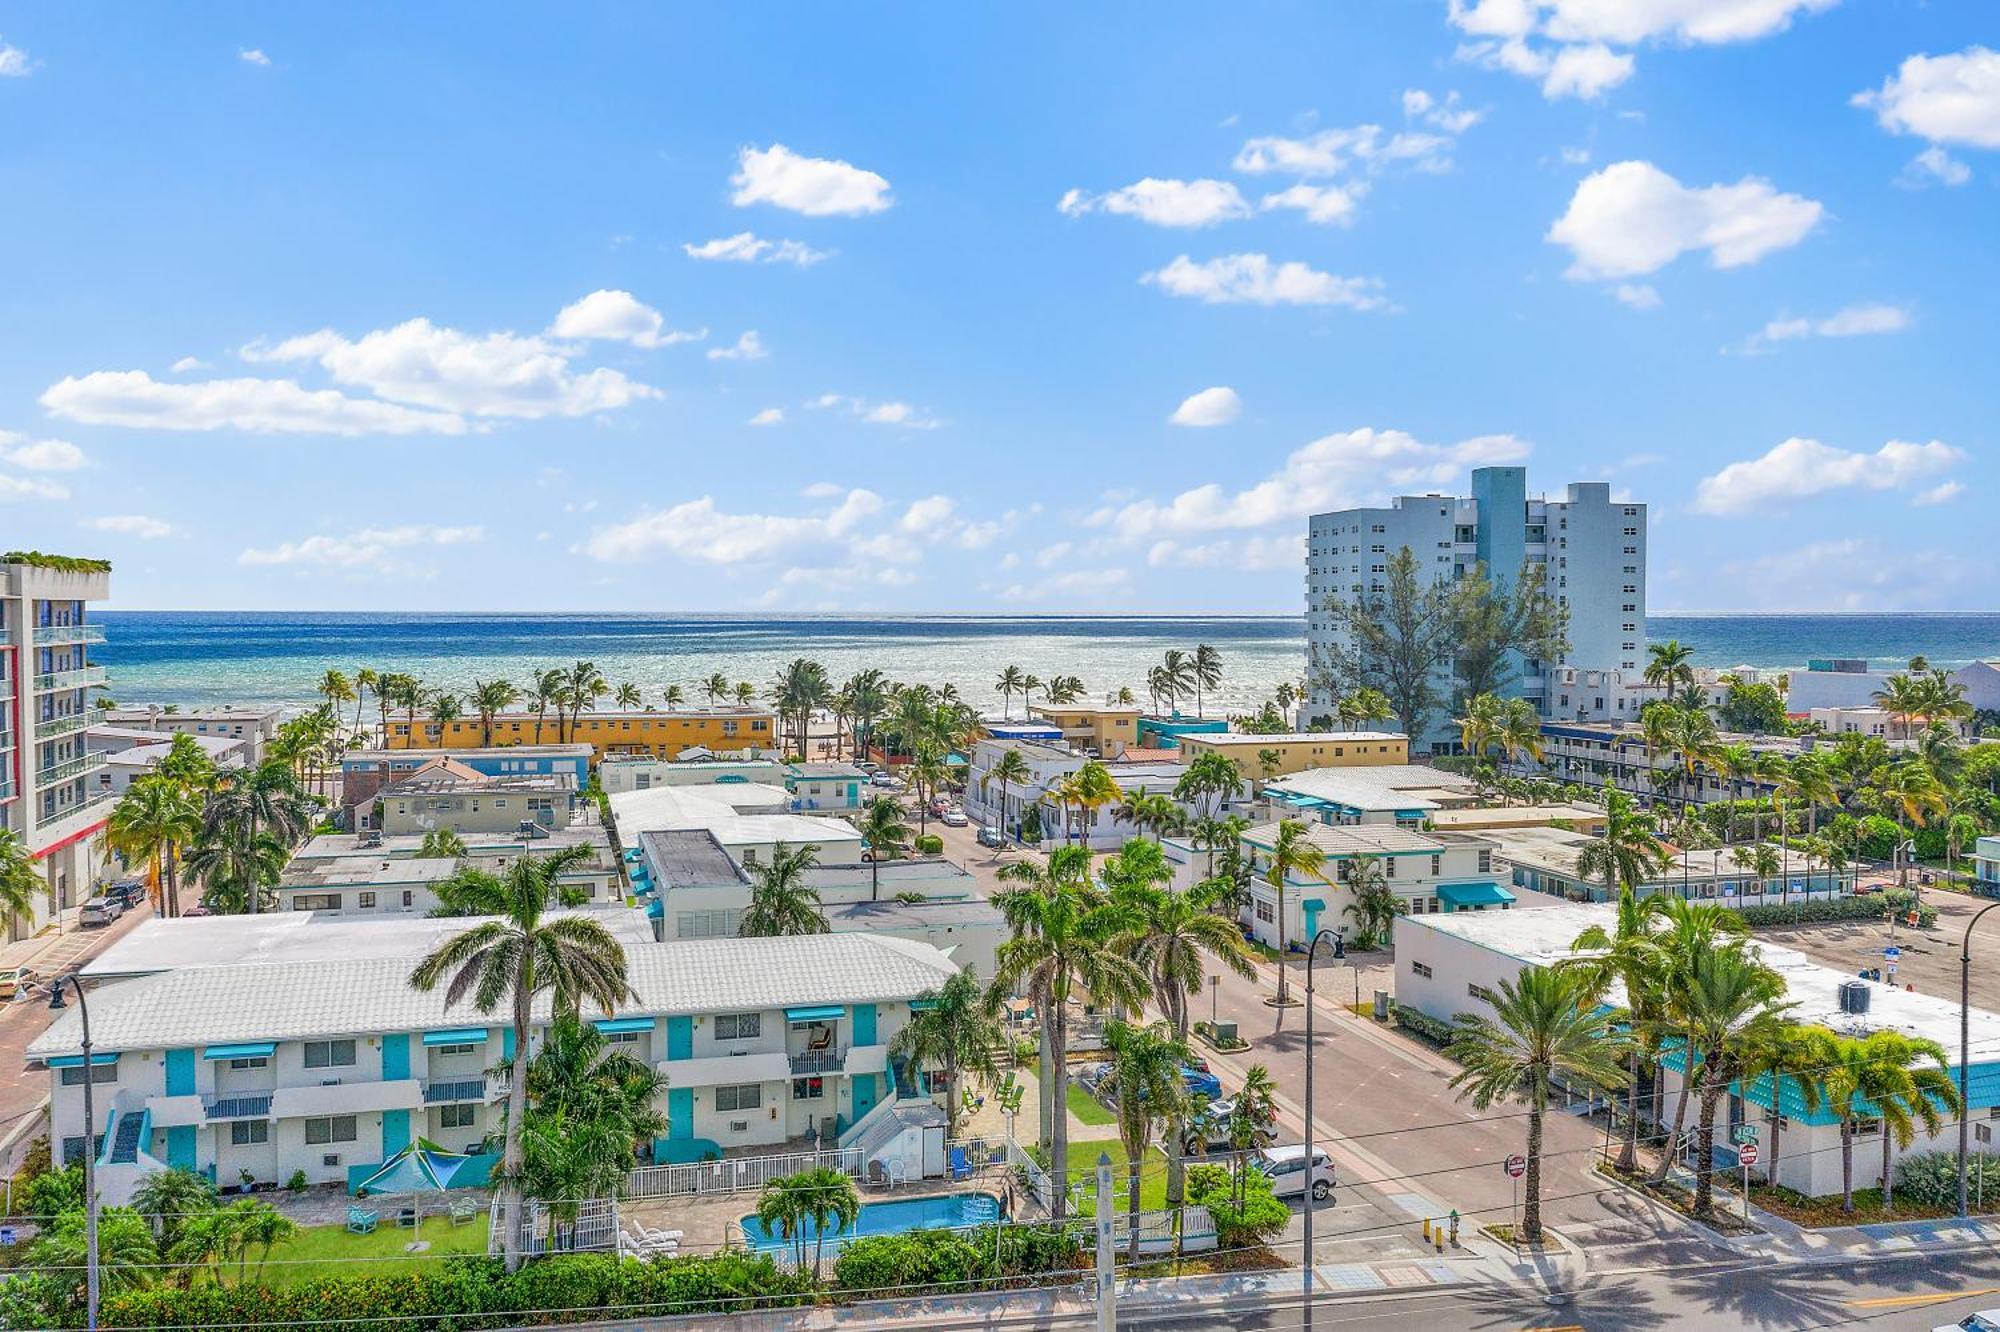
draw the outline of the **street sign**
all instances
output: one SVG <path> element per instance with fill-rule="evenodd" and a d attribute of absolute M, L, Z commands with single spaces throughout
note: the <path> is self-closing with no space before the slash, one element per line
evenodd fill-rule
<path fill-rule="evenodd" d="M 1899 946 L 1891 945 L 1884 948 L 1882 952 L 1884 960 L 1892 964 L 1900 961 L 1902 951 Z"/>
<path fill-rule="evenodd" d="M 1756 1164 L 1759 1156 L 1758 1145 L 1753 1141 L 1741 1145 L 1738 1149 L 1739 1164 L 1747 1167 Z"/>
<path fill-rule="evenodd" d="M 1744 1123 L 1735 1126 L 1732 1130 L 1732 1140 L 1738 1144 L 1749 1143 L 1755 1143 L 1759 1137 L 1759 1129 L 1757 1125 L 1750 1123 Z"/>
<path fill-rule="evenodd" d="M 1525 1156 L 1517 1154 L 1508 1156 L 1504 1163 L 1504 1171 L 1511 1179 L 1519 1179 L 1525 1174 L 1527 1163 Z"/>

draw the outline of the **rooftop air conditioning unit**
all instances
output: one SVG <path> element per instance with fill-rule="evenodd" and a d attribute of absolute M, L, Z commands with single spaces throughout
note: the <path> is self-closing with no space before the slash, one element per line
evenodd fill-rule
<path fill-rule="evenodd" d="M 1854 1015 L 1866 1014 L 1869 1010 L 1871 997 L 1868 983 L 1857 979 L 1852 979 L 1841 982 L 1839 989 L 1840 1010 L 1844 1013 Z"/>

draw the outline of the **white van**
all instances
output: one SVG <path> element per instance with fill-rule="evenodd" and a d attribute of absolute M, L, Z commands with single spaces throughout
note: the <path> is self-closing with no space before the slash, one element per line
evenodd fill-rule
<path fill-rule="evenodd" d="M 1308 1175 L 1304 1145 L 1269 1146 L 1257 1153 L 1254 1164 L 1272 1180 L 1273 1194 L 1279 1198 L 1303 1197 L 1308 1189 Z M 1330 1156 L 1325 1150 L 1317 1147 L 1313 1150 L 1310 1177 L 1310 1191 L 1313 1201 L 1323 1201 L 1331 1196 L 1336 1184 L 1335 1169 Z"/>

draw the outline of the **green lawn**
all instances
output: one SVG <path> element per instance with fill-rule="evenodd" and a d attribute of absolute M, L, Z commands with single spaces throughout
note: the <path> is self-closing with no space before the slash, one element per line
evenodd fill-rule
<path fill-rule="evenodd" d="M 341 1225 L 302 1227 L 295 1239 L 274 1249 L 262 1277 L 270 1285 L 281 1285 L 331 1275 L 390 1274 L 434 1268 L 445 1255 L 482 1255 L 486 1252 L 489 1218 L 484 1211 L 471 1221 L 454 1227 L 446 1216 L 424 1217 L 420 1236 L 430 1247 L 421 1253 L 406 1253 L 407 1246 L 419 1238 L 417 1231 L 394 1224 L 394 1212 L 385 1210 L 375 1232 L 368 1235 L 351 1234 Z"/>
<path fill-rule="evenodd" d="M 1091 1217 L 1095 1215 L 1095 1191 L 1094 1176 L 1097 1156 L 1102 1153 L 1111 1157 L 1114 1201 L 1119 1212 L 1125 1210 L 1129 1189 L 1130 1175 L 1123 1143 L 1114 1139 L 1107 1141 L 1071 1142 L 1069 1167 L 1072 1180 L 1079 1183 L 1084 1193 L 1079 1209 L 1080 1216 Z M 1140 1202 L 1141 1210 L 1160 1210 L 1166 1206 L 1166 1158 L 1157 1146 L 1148 1150 L 1141 1167 Z"/>
<path fill-rule="evenodd" d="M 1069 1111 L 1083 1124 L 1094 1127 L 1116 1126 L 1116 1114 L 1095 1099 L 1084 1087 L 1073 1081 L 1066 1086 L 1066 1098 Z"/>

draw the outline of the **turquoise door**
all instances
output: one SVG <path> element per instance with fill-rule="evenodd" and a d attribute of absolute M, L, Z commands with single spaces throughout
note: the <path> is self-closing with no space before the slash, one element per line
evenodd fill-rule
<path fill-rule="evenodd" d="M 1308 947 L 1317 935 L 1320 917 L 1323 910 L 1323 903 L 1317 899 L 1308 899 L 1302 903 L 1304 915 L 1304 938 Z"/>
<path fill-rule="evenodd" d="M 852 1122 L 858 1122 L 872 1110 L 879 1100 L 877 1075 L 872 1074 L 855 1075 L 852 1080 L 853 1088 Z"/>

